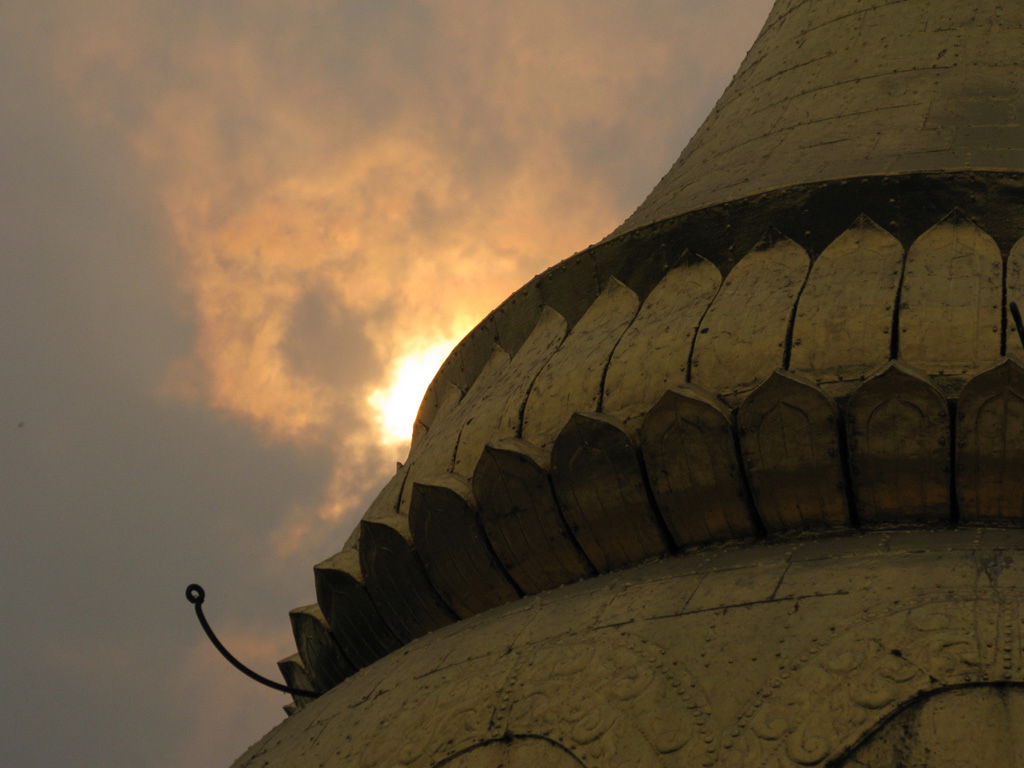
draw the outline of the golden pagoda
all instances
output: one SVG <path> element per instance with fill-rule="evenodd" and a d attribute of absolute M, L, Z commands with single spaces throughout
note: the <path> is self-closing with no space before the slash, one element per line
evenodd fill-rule
<path fill-rule="evenodd" d="M 322 695 L 297 698 L 289 716 L 235 763 L 241 767 L 593 768 L 842 766 L 852 768 L 1024 766 L 1024 350 L 1009 308 L 1024 292 L 1024 2 L 982 0 L 777 0 L 760 35 L 712 113 L 646 201 L 610 236 L 540 275 L 511 296 L 462 341 L 439 371 L 421 406 L 410 454 L 337 555 L 315 566 L 316 603 L 291 612 L 298 653 L 280 664 L 288 683 Z"/>

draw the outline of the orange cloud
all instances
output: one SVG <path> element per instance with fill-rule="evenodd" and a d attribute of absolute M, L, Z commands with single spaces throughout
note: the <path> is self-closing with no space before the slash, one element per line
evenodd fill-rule
<path fill-rule="evenodd" d="M 709 25 L 730 23 L 703 2 L 680 14 L 674 2 L 596 4 L 586 1 L 503 3 L 445 0 L 367 9 L 359 3 L 283 5 L 266 0 L 239 7 L 180 6 L 122 0 L 84 12 L 66 26 L 76 34 L 58 40 L 57 68 L 86 118 L 123 134 L 161 198 L 178 241 L 182 282 L 191 297 L 198 330 L 193 357 L 173 367 L 168 387 L 243 418 L 273 438 L 326 446 L 336 455 L 335 472 L 317 515 L 354 523 L 358 502 L 391 472 L 396 453 L 385 392 L 422 390 L 428 381 L 396 383 L 395 378 L 428 350 L 451 345 L 529 276 L 609 232 L 627 212 L 616 181 L 638 157 L 666 166 L 679 142 L 658 114 L 635 112 L 637 105 L 696 116 L 707 107 L 691 95 L 681 94 L 679 104 L 658 105 L 642 95 L 676 66 L 678 46 L 702 47 L 706 55 L 688 77 L 695 90 L 734 65 L 736 53 L 708 43 Z M 338 366 L 298 366 L 292 349 L 300 309 L 313 299 L 338 311 L 338 338 L 305 355 L 340 358 Z M 285 550 L 300 546 L 312 512 L 292 511 L 278 541 Z M 358 341 L 365 354 L 348 361 L 346 351 Z"/>
<path fill-rule="evenodd" d="M 82 128 L 116 135 L 137 163 L 140 194 L 160 201 L 174 237 L 175 270 L 197 330 L 191 355 L 169 366 L 165 391 L 246 421 L 262 436 L 331 455 L 334 464 L 317 505 L 285 508 L 268 536 L 268 556 L 247 561 L 275 579 L 297 560 L 308 564 L 338 548 L 372 493 L 390 475 L 403 452 L 390 419 L 402 400 L 415 406 L 431 367 L 414 364 L 427 353 L 453 344 L 502 299 L 537 272 L 611 232 L 669 165 L 733 69 L 771 0 L 640 0 L 628 3 L 587 0 L 398 0 L 394 2 L 238 0 L 209 3 L 108 0 L 102 3 L 31 4 L 32 28 L 46 30 L 54 75 L 64 86 Z M 200 637 L 184 663 L 168 667 L 181 681 L 169 691 L 197 716 L 177 765 L 208 764 L 228 746 L 225 733 L 256 733 L 281 715 L 255 708 L 254 684 L 235 672 Z M 291 649 L 285 621 L 266 626 L 217 625 L 225 642 L 240 658 L 266 674 Z M 65 659 L 67 667 L 86 664 L 78 651 Z"/>

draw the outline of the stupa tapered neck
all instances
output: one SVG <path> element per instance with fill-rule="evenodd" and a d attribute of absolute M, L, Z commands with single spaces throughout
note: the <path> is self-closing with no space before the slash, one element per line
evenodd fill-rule
<path fill-rule="evenodd" d="M 762 31 L 727 90 L 677 160 L 639 208 L 614 232 L 613 236 L 711 205 L 793 185 L 863 176 L 958 170 L 1024 170 L 1024 60 L 1020 56 L 1020 31 L 1024 26 L 1024 3 L 973 0 L 778 0 Z"/>

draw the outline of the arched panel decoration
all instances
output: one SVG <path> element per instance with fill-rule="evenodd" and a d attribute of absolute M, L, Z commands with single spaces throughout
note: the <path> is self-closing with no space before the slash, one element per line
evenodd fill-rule
<path fill-rule="evenodd" d="M 691 385 L 668 391 L 649 412 L 640 430 L 640 443 L 646 471 L 657 507 L 676 545 L 680 547 L 727 539 L 753 537 L 757 531 L 747 500 L 742 471 L 737 454 L 730 412 L 724 405 L 710 394 Z"/>
<path fill-rule="evenodd" d="M 991 599 L 975 595 L 946 601 L 919 598 L 906 605 L 873 608 L 839 635 L 814 644 L 797 667 L 766 683 L 742 713 L 747 725 L 726 743 L 721 768 L 792 768 L 813 766 L 853 768 L 861 764 L 843 761 L 895 716 L 925 696 L 964 687 L 991 683 L 1024 684 L 1024 669 L 1019 640 L 1020 593 L 1008 591 Z M 986 726 L 976 712 L 963 720 L 981 729 Z M 951 768 L 962 764 L 952 761 L 925 764 Z M 881 764 L 870 768 L 923 764 L 909 762 Z"/>
<path fill-rule="evenodd" d="M 416 550 L 421 558 L 429 578 L 441 596 L 460 618 L 465 618 L 517 599 L 520 595 L 492 551 L 471 504 L 469 488 L 460 478 L 450 475 L 426 483 L 413 484 L 410 525 Z"/>
<path fill-rule="evenodd" d="M 812 380 L 832 395 L 845 394 L 871 371 L 890 358 L 893 317 L 902 270 L 904 250 L 898 240 L 865 216 L 860 216 L 855 223 L 824 250 L 814 263 L 799 302 L 794 322 L 790 370 Z"/>
<path fill-rule="evenodd" d="M 963 522 L 1000 521 L 1024 521 L 1024 367 L 1009 359 L 975 377 L 964 388 L 957 404 L 957 445 L 956 456 L 957 488 L 960 517 Z"/>
<path fill-rule="evenodd" d="M 645 484 L 638 451 L 621 424 L 611 417 L 600 414 L 574 414 L 557 439 L 552 454 L 552 476 L 557 498 L 570 529 L 595 569 L 602 572 L 630 565 L 667 553 L 671 547 L 664 534 L 661 522 L 652 508 Z"/>
<path fill-rule="evenodd" d="M 847 526 L 850 522 L 841 462 L 838 425 L 839 415 L 836 403 L 816 386 L 784 371 L 777 371 L 743 402 L 737 411 L 737 422 L 752 495 L 759 515 L 768 531 Z"/>
<path fill-rule="evenodd" d="M 639 299 L 635 292 L 613 277 L 566 337 L 562 344 L 538 375 L 529 393 L 523 414 L 522 437 L 541 448 L 549 448 L 574 412 L 589 412 L 598 410 L 602 389 L 602 381 L 612 350 L 636 314 L 639 307 Z"/>
<path fill-rule="evenodd" d="M 719 288 L 721 275 L 717 267 L 701 257 L 693 254 L 685 254 L 683 264 L 669 271 L 648 295 L 635 318 L 612 353 L 605 378 L 602 411 L 616 416 L 630 427 L 644 415 L 666 389 L 685 384 L 687 379 L 687 368 L 695 335 L 700 321 Z"/>
<path fill-rule="evenodd" d="M 834 763 L 835 768 L 891 768 L 895 766 L 927 766 L 931 768 L 1024 768 L 1024 685 L 982 684 L 930 693 L 912 702 L 869 736 L 848 755 Z"/>
<path fill-rule="evenodd" d="M 729 273 L 703 320 L 696 340 L 690 374 L 691 381 L 729 401 L 754 389 L 776 369 L 785 365 L 787 337 L 798 297 L 807 276 L 810 263 L 806 250 L 791 240 L 773 235 L 744 257 Z"/>
<path fill-rule="evenodd" d="M 480 520 L 497 556 L 511 577 L 525 594 L 532 594 L 578 580 L 592 574 L 594 570 L 578 546 L 559 510 L 549 474 L 545 468 L 548 458 L 545 452 L 520 439 L 507 439 L 487 446 L 473 475 L 473 488 L 480 512 Z"/>
<path fill-rule="evenodd" d="M 869 379 L 851 395 L 846 405 L 847 431 L 851 471 L 859 518 L 866 524 L 926 522 L 948 522 L 950 518 L 950 468 L 951 456 L 949 411 L 946 400 L 924 375 L 899 362 L 892 362 Z"/>

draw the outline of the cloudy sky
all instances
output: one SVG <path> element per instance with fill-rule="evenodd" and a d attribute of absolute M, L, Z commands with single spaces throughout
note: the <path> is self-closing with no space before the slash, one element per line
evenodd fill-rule
<path fill-rule="evenodd" d="M 766 16 L 771 0 L 220 0 L 203 3 L 160 0 L 5 0 L 0 7 L 0 500 L 5 525 L 0 566 L 3 603 L 0 764 L 23 766 L 224 766 L 282 717 L 284 698 L 230 669 L 204 638 L 182 593 L 191 580 L 207 587 L 207 614 L 227 646 L 252 667 L 276 676 L 275 661 L 292 652 L 287 610 L 313 600 L 312 564 L 338 550 L 366 505 L 403 457 L 419 394 L 453 343 L 526 279 L 612 231 L 664 173 L 724 87 Z"/>

